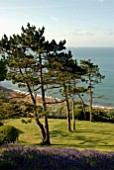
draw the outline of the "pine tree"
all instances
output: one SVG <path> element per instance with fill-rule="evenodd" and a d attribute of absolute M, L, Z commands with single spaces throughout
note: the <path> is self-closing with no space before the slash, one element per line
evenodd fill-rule
<path fill-rule="evenodd" d="M 64 98 L 66 107 L 67 127 L 67 129 L 70 133 L 72 131 L 71 124 L 70 106 L 69 100 L 70 100 L 71 95 L 71 91 L 74 81 L 76 81 L 77 78 L 79 78 L 82 70 L 78 65 L 76 60 L 73 59 L 72 54 L 70 51 L 67 53 L 63 52 L 58 54 L 53 58 L 50 58 L 50 66 L 48 70 L 48 71 L 51 76 L 52 73 L 53 81 L 54 83 L 55 81 L 56 86 L 58 85 L 59 90 L 61 94 Z M 53 82 L 52 84 L 52 89 L 53 87 Z"/>
<path fill-rule="evenodd" d="M 47 74 L 48 61 L 51 53 L 51 56 L 56 55 L 56 51 L 60 51 L 60 50 L 64 49 L 64 47 L 65 41 L 61 41 L 57 44 L 53 39 L 49 44 L 49 42 L 45 40 L 44 33 L 45 29 L 43 26 L 42 28 L 37 30 L 35 26 L 32 26 L 28 23 L 26 28 L 22 27 L 22 31 L 21 35 L 15 35 L 15 34 L 9 38 L 5 35 L 4 36 L 1 41 L 2 51 L 7 57 L 8 59 L 8 79 L 12 80 L 13 83 L 18 83 L 19 88 L 23 87 L 27 89 L 31 97 L 32 101 L 34 105 L 34 117 L 38 126 L 40 127 L 42 134 L 42 143 L 45 144 L 50 144 L 50 139 L 48 121 L 48 117 L 46 111 L 47 108 L 46 103 L 46 98 L 45 94 L 46 90 L 46 85 L 50 83 L 50 77 L 48 73 Z M 44 125 L 41 123 L 39 117 L 40 117 L 40 113 L 38 111 L 37 106 L 37 102 L 36 93 L 38 92 L 41 91 L 42 105 L 44 114 Z"/>
<path fill-rule="evenodd" d="M 81 60 L 80 63 L 82 68 L 85 69 L 86 73 L 84 76 L 83 82 L 84 80 L 88 85 L 87 89 L 88 89 L 89 96 L 89 100 L 90 114 L 90 121 L 92 121 L 92 111 L 93 97 L 93 93 L 92 89 L 94 88 L 96 84 L 100 83 L 103 78 L 104 80 L 104 76 L 103 76 L 100 74 L 98 65 L 95 64 L 91 62 L 90 58 L 89 60 Z"/>

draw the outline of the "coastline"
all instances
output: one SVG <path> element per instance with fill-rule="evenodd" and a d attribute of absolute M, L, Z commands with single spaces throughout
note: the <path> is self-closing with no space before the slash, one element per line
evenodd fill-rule
<path fill-rule="evenodd" d="M 0 90 L 3 90 L 5 93 L 5 97 L 9 99 L 11 98 L 9 97 L 15 97 L 15 99 L 17 95 L 19 95 L 23 97 L 26 96 L 25 98 L 27 99 L 25 99 L 26 101 L 31 103 L 31 99 L 29 93 L 27 92 L 14 89 L 13 90 L 0 85 Z M 95 108 L 102 109 L 107 111 L 113 109 L 114 109 L 114 107 L 103 106 L 101 105 L 94 105 L 91 107 Z M 58 98 L 54 98 L 50 96 L 46 96 L 47 101 L 49 102 L 50 101 L 51 102 L 56 100 L 60 101 L 58 100 L 62 100 Z M 36 96 L 38 100 L 38 105 L 41 105 L 41 95 L 37 94 Z"/>
<path fill-rule="evenodd" d="M 22 91 L 14 89 L 10 89 L 0 85 L 0 90 L 4 91 L 5 97 L 6 99 L 11 100 L 9 99 L 17 100 L 21 99 L 19 100 L 27 102 L 29 103 L 32 103 L 32 100 L 30 96 L 29 92 Z M 46 102 L 49 103 L 56 101 L 54 100 L 58 101 L 61 99 L 50 97 L 52 96 L 46 96 Z M 37 105 L 42 105 L 41 95 L 37 94 L 35 94 L 35 96 L 37 99 Z"/>
<path fill-rule="evenodd" d="M 114 108 L 114 93 L 113 95 L 114 79 L 113 77 L 114 73 L 114 65 L 113 67 L 114 59 L 114 48 L 97 48 L 99 47 L 93 48 L 90 47 L 86 48 L 75 48 L 69 47 L 69 50 L 71 50 L 74 57 L 78 62 L 81 60 L 86 60 L 91 59 L 92 62 L 98 65 L 100 69 L 100 73 L 105 76 L 105 79 L 99 84 L 95 86 L 94 91 L 94 96 L 95 94 L 93 101 L 93 106 L 94 104 L 97 108 L 96 104 L 97 106 L 102 108 L 103 107 L 107 109 L 107 108 L 111 109 Z M 24 89 L 19 89 L 17 84 L 13 84 L 11 80 L 5 80 L 1 82 L 0 81 L 0 85 L 5 87 L 7 88 L 20 90 L 22 91 Z M 85 103 L 89 104 L 88 103 L 88 98 L 85 94 Z M 57 96 L 58 98 L 62 98 L 58 95 Z M 107 63 L 107 59 L 108 57 L 108 61 Z M 46 94 L 49 95 L 51 94 Z"/>
<path fill-rule="evenodd" d="M 96 108 L 106 110 L 106 111 L 114 109 L 114 107 L 102 106 L 98 105 L 94 105 L 91 107 Z"/>

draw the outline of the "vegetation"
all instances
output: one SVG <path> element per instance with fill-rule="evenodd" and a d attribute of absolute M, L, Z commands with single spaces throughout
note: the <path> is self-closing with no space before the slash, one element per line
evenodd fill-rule
<path fill-rule="evenodd" d="M 37 149 L 34 147 L 27 147 L 17 146 L 11 147 L 13 146 L 8 146 L 3 149 L 3 150 L 0 155 L 0 168 L 3 169 L 21 169 L 32 170 L 30 169 L 36 170 L 40 169 L 41 170 L 45 170 L 49 169 L 52 170 L 57 169 L 62 170 L 66 169 L 67 170 L 82 170 L 84 169 L 89 170 L 93 170 L 97 169 L 102 170 L 110 170 L 114 169 L 114 153 L 104 153 L 97 151 L 91 150 L 79 151 L 76 149 L 61 149 L 51 148 Z"/>
<path fill-rule="evenodd" d="M 45 64 L 46 60 L 51 52 L 52 57 L 56 52 L 61 50 L 65 48 L 64 47 L 65 41 L 61 41 L 58 45 L 54 40 L 50 43 L 45 40 L 44 33 L 44 28 L 43 26 L 40 30 L 39 28 L 37 31 L 35 26 L 30 26 L 29 22 L 26 28 L 22 27 L 22 31 L 21 36 L 19 35 L 14 35 L 8 39 L 8 38 L 5 34 L 1 41 L 1 47 L 3 55 L 7 56 L 7 61 L 8 71 L 9 69 L 7 76 L 8 79 L 12 80 L 13 83 L 18 83 L 19 88 L 20 87 L 26 87 L 31 97 L 33 105 L 34 105 L 34 117 L 36 121 L 37 124 L 41 130 L 42 136 L 42 143 L 45 144 L 50 144 L 49 130 L 48 121 L 46 113 L 45 89 L 45 86 L 49 80 L 49 75 L 47 72 Z M 41 90 L 42 98 L 42 103 L 44 114 L 44 125 L 40 122 L 39 118 L 39 114 L 37 109 L 36 92 L 37 90 Z"/>
<path fill-rule="evenodd" d="M 66 107 L 66 112 L 65 110 L 67 121 L 67 129 L 70 133 L 72 131 L 70 117 L 70 105 L 69 101 L 73 90 L 72 91 L 73 87 L 75 81 L 76 83 L 76 79 L 81 79 L 81 74 L 82 70 L 80 66 L 78 66 L 78 64 L 76 60 L 73 60 L 71 52 L 69 50 L 68 54 L 64 53 L 58 54 L 60 55 L 56 57 L 55 60 L 50 62 L 49 68 L 49 72 L 51 72 L 51 74 L 54 80 L 55 87 L 59 89 L 59 92 L 63 98 L 64 103 Z M 54 87 L 51 84 L 52 88 Z"/>
<path fill-rule="evenodd" d="M 40 142 L 40 133 L 37 129 L 34 118 L 32 121 L 30 124 L 28 118 L 21 119 L 8 119 L 3 122 L 7 125 L 12 125 L 19 128 L 22 132 L 19 137 L 18 144 L 14 145 L 5 146 L 0 148 L 0 169 L 23 169 L 21 168 L 30 169 L 38 169 L 42 170 L 47 169 L 69 169 L 73 170 L 78 168 L 80 170 L 87 168 L 88 170 L 93 169 L 110 170 L 114 168 L 114 153 L 105 151 L 114 151 L 113 143 L 114 139 L 113 138 L 114 135 L 113 130 L 113 124 L 107 123 L 92 123 L 85 121 L 77 121 L 77 131 L 69 134 L 65 129 L 66 125 L 65 119 L 59 119 L 55 121 L 55 119 L 49 119 L 50 127 L 51 142 L 52 142 L 51 148 L 45 147 L 47 148 L 39 148 L 38 139 Z M 96 151 L 92 149 L 98 149 L 106 152 Z M 76 149 L 88 149 L 81 151 Z M 21 145 L 27 146 L 25 148 Z M 58 127 L 62 127 L 59 130 Z M 28 145 L 33 145 L 31 146 L 28 147 Z M 25 124 L 21 122 L 27 123 Z"/>
<path fill-rule="evenodd" d="M 93 93 L 92 89 L 94 88 L 96 84 L 100 83 L 103 78 L 104 80 L 104 76 L 103 76 L 100 74 L 98 65 L 95 65 L 95 64 L 90 61 L 92 60 L 85 61 L 87 60 L 82 60 L 80 61 L 82 68 L 84 68 L 86 70 L 86 74 L 84 76 L 83 82 L 84 80 L 88 85 L 87 89 L 88 89 L 87 91 L 89 95 L 89 99 L 90 113 L 90 121 L 92 121 L 92 111 L 93 97 Z"/>
<path fill-rule="evenodd" d="M 7 71 L 6 64 L 6 60 L 3 58 L 1 58 L 0 61 L 0 81 L 1 81 L 5 80 Z"/>
<path fill-rule="evenodd" d="M 106 109 L 94 107 L 92 109 L 92 121 L 95 122 L 99 122 L 97 121 L 104 122 L 109 122 L 113 123 L 114 121 L 114 109 L 108 109 L 104 108 Z M 83 113 L 83 109 L 81 105 L 81 101 L 75 101 L 74 104 L 75 105 L 74 108 L 75 108 L 74 111 L 74 115 L 75 119 L 82 120 L 90 120 L 89 111 L 89 105 L 84 104 L 84 110 L 85 110 Z M 48 108 L 48 117 L 52 118 L 65 119 L 66 117 L 65 111 L 65 107 L 64 103 L 61 103 L 57 105 L 55 104 Z M 70 116 L 72 119 L 72 102 L 70 99 Z"/>
<path fill-rule="evenodd" d="M 40 127 L 42 134 L 42 143 L 45 144 L 50 144 L 49 129 L 47 116 L 46 112 L 47 106 L 45 94 L 46 90 L 51 87 L 53 90 L 53 84 L 59 85 L 58 84 L 64 88 L 65 95 L 65 99 L 67 107 L 68 130 L 71 131 L 70 127 L 70 123 L 68 97 L 66 91 L 66 87 L 68 83 L 75 74 L 77 70 L 77 65 L 72 58 L 72 57 L 69 51 L 69 55 L 60 52 L 66 47 L 64 47 L 65 41 L 62 41 L 57 44 L 54 39 L 50 44 L 47 40 L 46 42 L 44 35 L 44 26 L 42 29 L 36 30 L 36 26 L 31 26 L 28 23 L 27 28 L 22 27 L 22 31 L 21 36 L 19 35 L 14 35 L 8 39 L 8 38 L 5 34 L 1 41 L 1 47 L 3 55 L 7 57 L 7 61 L 8 71 L 7 78 L 11 80 L 12 80 L 13 83 L 18 83 L 19 88 L 20 87 L 26 87 L 31 97 L 34 107 L 34 117 L 38 126 Z M 39 118 L 40 114 L 38 111 L 37 107 L 36 92 L 37 90 L 41 90 L 42 105 L 44 114 L 44 125 L 40 122 Z M 63 71 L 66 71 L 67 79 L 65 75 L 64 77 Z M 58 77 L 60 81 L 60 76 L 61 78 L 61 83 L 62 84 L 58 83 Z M 55 66 L 60 69 L 53 69 Z M 52 65 L 51 67 L 49 66 Z"/>
<path fill-rule="evenodd" d="M 92 101 L 93 95 L 92 88 L 104 78 L 99 71 L 98 65 L 96 65 L 89 60 L 85 61 L 81 61 L 80 66 L 78 63 L 73 57 L 71 51 L 67 52 L 65 50 L 65 45 L 66 41 L 64 40 L 58 43 L 54 40 L 50 41 L 46 40 L 44 35 L 45 29 L 44 27 L 38 29 L 34 26 L 32 26 L 28 23 L 26 29 L 22 26 L 20 35 L 14 34 L 8 38 L 5 34 L 0 41 L 0 48 L 2 56 L 1 62 L 3 66 L 1 70 L 3 77 L 1 77 L 0 81 L 5 79 L 10 80 L 20 88 L 24 88 L 27 94 L 21 96 L 18 94 L 17 98 L 24 97 L 29 94 L 32 103 L 25 102 L 6 99 L 5 95 L 1 93 L 0 100 L 0 119 L 5 119 L 17 116 L 18 117 L 29 115 L 35 118 L 36 123 L 40 129 L 42 138 L 42 144 L 50 144 L 50 133 L 49 129 L 48 118 L 52 113 L 50 108 L 54 109 L 52 104 L 57 103 L 64 103 L 65 107 L 64 114 L 67 119 L 67 131 L 71 132 L 76 130 L 76 126 L 75 121 L 76 117 L 80 119 L 89 119 L 85 110 L 85 105 L 81 95 L 89 91 L 90 99 L 90 119 L 92 122 Z M 61 96 L 62 100 L 54 99 L 50 102 L 47 101 L 46 94 L 50 92 L 50 90 L 52 94 L 55 89 L 57 89 L 57 91 Z M 80 98 L 82 105 L 82 110 L 78 109 L 78 114 L 76 109 L 75 98 L 76 94 Z M 39 106 L 37 95 L 40 91 L 41 96 L 42 106 Z M 88 82 L 87 88 L 84 86 L 81 87 L 77 85 L 83 82 Z M 40 117 L 44 117 L 44 122 L 41 121 Z M 71 110 L 72 112 L 72 126 L 71 123 Z M 59 113 L 59 117 L 63 117 Z M 48 105 L 51 104 L 51 107 Z"/>
<path fill-rule="evenodd" d="M 92 107 L 93 99 L 93 88 L 105 78 L 100 74 L 98 65 L 91 62 L 91 60 L 87 60 L 80 61 L 80 66 L 78 63 L 73 57 L 71 51 L 67 52 L 65 50 L 65 40 L 61 41 L 58 44 L 55 40 L 49 41 L 44 37 L 45 28 L 38 29 L 34 26 L 32 26 L 28 23 L 26 28 L 22 27 L 21 35 L 14 34 L 8 38 L 5 34 L 0 41 L 0 51 L 1 55 L 0 64 L 0 82 L 6 79 L 12 81 L 12 83 L 17 84 L 19 88 L 23 88 L 26 93 L 22 94 L 17 93 L 17 96 L 10 96 L 3 91 L 0 91 L 0 145 L 5 145 L 0 147 L 0 169 L 37 169 L 44 170 L 48 168 L 49 170 L 58 169 L 66 169 L 70 170 L 76 169 L 80 170 L 85 169 L 98 169 L 109 170 L 114 169 L 114 153 L 103 153 L 99 151 L 91 150 L 87 150 L 79 151 L 73 148 L 84 149 L 96 149 L 104 151 L 113 151 L 114 149 L 113 143 L 114 139 L 113 127 L 114 119 L 114 110 L 104 110 Z M 52 94 L 56 91 L 56 88 L 62 99 L 53 98 L 51 101 L 47 100 L 46 94 Z M 89 107 L 84 103 L 83 95 L 89 95 Z M 37 149 L 42 146 L 41 144 L 52 144 L 49 148 Z M 41 102 L 40 104 L 37 95 L 39 92 L 41 95 Z M 6 145 L 13 142 L 13 143 L 18 139 L 17 144 Z M 80 101 L 76 101 L 75 95 L 79 97 Z M 24 100 L 28 95 L 30 100 Z M 87 120 L 94 121 L 91 123 Z M 32 147 L 34 144 L 37 148 Z M 41 140 L 40 132 L 42 136 Z M 71 122 L 71 117 L 72 119 L 72 125 Z"/>
<path fill-rule="evenodd" d="M 14 143 L 17 139 L 18 141 L 19 132 L 16 128 L 10 125 L 3 125 L 1 126 L 0 127 L 0 145 L 4 145 L 12 142 Z"/>
<path fill-rule="evenodd" d="M 87 149 L 96 149 L 104 151 L 114 151 L 114 146 L 113 144 L 114 138 L 113 123 L 96 122 L 92 123 L 88 121 L 81 121 L 77 120 L 77 129 L 75 132 L 69 133 L 66 130 L 66 120 L 64 119 L 49 119 L 50 129 L 51 143 L 52 143 L 50 147 L 59 148 L 57 147 L 64 148 L 68 148 Z M 26 146 L 33 145 L 37 147 L 41 147 L 40 142 L 41 138 L 40 133 L 40 129 L 37 129 L 37 124 L 36 126 L 35 121 L 33 118 L 31 123 L 29 123 L 30 118 L 21 118 L 19 119 L 9 119 L 5 121 L 4 120 L 4 125 L 12 125 L 20 130 L 21 132 L 18 139 L 18 144 L 20 144 Z M 25 123 L 21 123 L 23 122 L 24 119 L 25 121 Z M 41 123 L 43 120 L 44 119 L 41 119 Z"/>

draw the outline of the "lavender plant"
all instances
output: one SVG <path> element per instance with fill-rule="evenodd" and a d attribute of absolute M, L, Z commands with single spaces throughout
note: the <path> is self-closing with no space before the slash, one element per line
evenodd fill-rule
<path fill-rule="evenodd" d="M 38 149 L 32 146 L 26 147 L 15 145 L 9 145 L 5 147 L 0 147 L 0 169 L 5 169 L 9 170 L 14 169 L 21 170 L 19 169 L 32 170 L 65 170 L 113 170 L 114 168 L 114 152 L 105 152 L 105 153 L 93 150 L 89 150 L 79 151 L 76 149 L 71 149 L 51 148 L 46 148 Z"/>

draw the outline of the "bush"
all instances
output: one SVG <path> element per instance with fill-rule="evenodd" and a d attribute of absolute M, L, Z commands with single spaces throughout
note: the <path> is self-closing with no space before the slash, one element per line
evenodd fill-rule
<path fill-rule="evenodd" d="M 66 118 L 66 109 L 64 104 L 62 103 L 58 104 L 56 104 L 51 106 L 51 107 L 48 108 L 48 116 L 51 118 Z"/>
<path fill-rule="evenodd" d="M 78 150 L 74 148 L 70 149 L 66 148 L 50 148 L 36 149 L 35 147 L 29 146 L 31 147 L 15 146 L 10 146 L 10 145 L 3 148 L 3 150 L 1 146 L 2 151 L 0 155 L 0 169 L 2 169 L 7 170 L 5 169 L 12 170 L 16 169 L 19 170 L 23 169 L 30 170 L 114 170 L 114 152 L 102 152 L 94 150 L 88 150 L 78 151 Z"/>
<path fill-rule="evenodd" d="M 108 109 L 107 116 L 109 120 L 109 121 L 113 121 L 114 123 L 114 109 L 110 109 L 109 111 Z"/>
<path fill-rule="evenodd" d="M 76 118 L 79 120 L 84 120 L 84 114 L 82 110 L 83 109 L 77 108 L 75 112 L 76 112 Z"/>
<path fill-rule="evenodd" d="M 93 114 L 92 112 L 93 118 L 93 120 L 96 121 L 106 122 L 110 122 L 114 123 L 114 110 L 112 109 L 108 110 L 97 108 L 95 109 L 93 109 Z"/>
<path fill-rule="evenodd" d="M 0 126 L 4 125 L 2 124 L 4 123 L 0 122 Z"/>
<path fill-rule="evenodd" d="M 15 127 L 8 125 L 2 125 L 4 126 L 0 126 L 0 145 L 7 144 L 13 142 L 13 143 L 18 139 L 19 133 L 18 129 L 15 128 Z"/>

